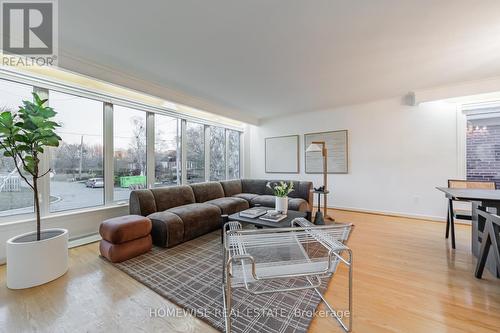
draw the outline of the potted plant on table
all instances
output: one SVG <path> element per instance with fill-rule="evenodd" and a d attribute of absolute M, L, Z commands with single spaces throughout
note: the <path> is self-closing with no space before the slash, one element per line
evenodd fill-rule
<path fill-rule="evenodd" d="M 284 214 L 286 214 L 288 210 L 288 195 L 294 190 L 293 186 L 293 182 L 288 183 L 282 181 L 277 184 L 273 185 L 269 182 L 265 185 L 272 190 L 275 197 L 275 210 Z"/>
<path fill-rule="evenodd" d="M 13 111 L 5 111 L 0 113 L 0 152 L 6 157 L 12 158 L 19 175 L 33 192 L 36 221 L 36 231 L 20 235 L 7 240 L 7 286 L 12 289 L 19 289 L 31 287 L 45 283 L 57 278 L 65 273 L 68 267 L 68 231 L 64 229 L 41 229 L 39 186 L 39 180 L 48 174 L 50 170 L 40 170 L 40 159 L 47 147 L 58 147 L 61 139 L 54 131 L 59 125 L 52 120 L 57 113 L 51 108 L 45 105 L 46 101 L 33 92 L 33 101 L 24 101 L 17 112 Z"/>

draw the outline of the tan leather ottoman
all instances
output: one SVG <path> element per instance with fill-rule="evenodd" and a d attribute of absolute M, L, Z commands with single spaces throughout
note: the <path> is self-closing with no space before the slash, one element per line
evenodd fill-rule
<path fill-rule="evenodd" d="M 129 215 L 106 220 L 101 223 L 99 231 L 102 238 L 100 245 L 100 254 L 112 262 L 115 263 L 124 261 L 147 252 L 152 249 L 152 239 L 150 234 L 152 226 L 151 220 L 149 218 L 137 215 Z"/>

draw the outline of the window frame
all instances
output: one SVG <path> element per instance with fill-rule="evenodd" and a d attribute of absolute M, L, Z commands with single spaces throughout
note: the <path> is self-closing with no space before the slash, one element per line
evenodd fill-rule
<path fill-rule="evenodd" d="M 457 145 L 457 176 L 461 179 L 466 179 L 467 175 L 466 150 L 467 118 L 472 115 L 494 113 L 500 108 L 500 101 L 495 101 L 491 102 L 484 102 L 460 104 L 457 104 L 455 112 L 456 116 L 457 139 L 456 137 Z"/>
<path fill-rule="evenodd" d="M 492 101 L 488 102 L 484 102 L 470 103 L 457 105 L 456 109 L 457 121 L 456 119 L 457 133 L 457 150 L 458 156 L 457 161 L 459 178 L 463 179 L 467 179 L 468 172 L 467 163 L 467 141 L 468 121 L 471 120 L 483 119 L 492 117 L 497 118 L 500 113 L 500 101 Z"/>
<path fill-rule="evenodd" d="M 146 163 L 147 187 L 152 189 L 155 178 L 155 158 L 154 151 L 155 143 L 154 118 L 155 114 L 167 116 L 177 119 L 179 123 L 178 127 L 180 142 L 177 147 L 181 157 L 178 161 L 180 168 L 180 177 L 178 177 L 178 185 L 187 184 L 187 172 L 186 122 L 191 122 L 203 125 L 204 133 L 205 182 L 210 181 L 210 143 L 207 139 L 210 134 L 210 126 L 222 127 L 225 131 L 226 172 L 224 179 L 228 178 L 228 165 L 227 161 L 228 147 L 228 129 L 238 132 L 240 136 L 240 179 L 243 174 L 243 153 L 244 129 L 195 117 L 187 114 L 180 113 L 171 108 L 152 105 L 103 92 L 89 89 L 26 73 L 22 73 L 0 69 L 0 80 L 31 86 L 33 92 L 37 92 L 47 97 L 51 90 L 83 98 L 87 98 L 103 103 L 103 146 L 104 204 L 95 206 L 85 207 L 53 212 L 49 210 L 50 186 L 50 177 L 42 177 L 39 187 L 41 200 L 41 217 L 46 218 L 83 212 L 90 212 L 123 205 L 129 202 L 114 201 L 114 134 L 113 127 L 114 121 L 115 105 L 131 108 L 146 113 Z M 8 215 L 0 217 L 0 225 L 34 219 L 34 212 L 18 214 Z M 50 152 L 40 155 L 42 168 L 48 168 L 50 164 Z M 47 104 L 50 105 L 50 98 Z"/>

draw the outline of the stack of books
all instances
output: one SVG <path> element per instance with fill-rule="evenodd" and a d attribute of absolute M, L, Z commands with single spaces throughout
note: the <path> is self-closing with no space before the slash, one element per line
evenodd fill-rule
<path fill-rule="evenodd" d="M 269 211 L 264 215 L 259 217 L 259 219 L 272 222 L 278 222 L 286 218 L 287 216 L 288 215 L 275 211 Z"/>
<path fill-rule="evenodd" d="M 255 207 L 257 208 L 253 208 L 242 211 L 239 213 L 240 217 L 252 218 L 256 218 L 263 215 L 267 213 L 267 209 L 259 208 Z"/>

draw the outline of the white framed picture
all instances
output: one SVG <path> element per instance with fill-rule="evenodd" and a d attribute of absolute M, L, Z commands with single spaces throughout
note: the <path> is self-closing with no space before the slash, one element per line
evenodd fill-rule
<path fill-rule="evenodd" d="M 290 136 L 271 137 L 265 138 L 265 173 L 299 173 L 299 135 L 288 135 Z"/>

